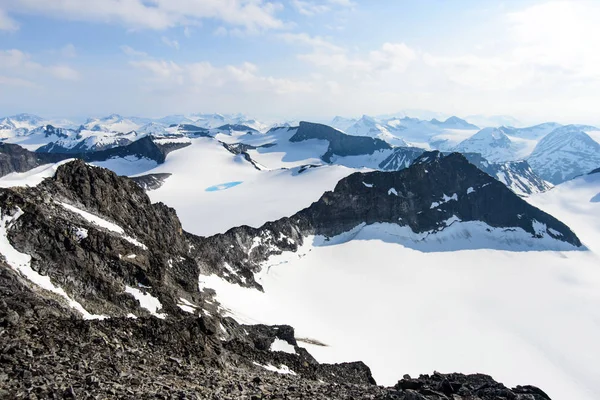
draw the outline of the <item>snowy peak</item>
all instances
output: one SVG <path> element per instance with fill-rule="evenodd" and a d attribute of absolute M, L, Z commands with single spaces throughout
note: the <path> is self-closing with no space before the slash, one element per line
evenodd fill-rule
<path fill-rule="evenodd" d="M 578 126 L 574 125 L 567 125 L 554 130 L 542 139 L 538 143 L 528 160 L 534 170 L 545 179 L 555 184 L 561 183 L 574 177 L 586 173 L 600 165 L 600 144 L 595 141 Z"/>
<path fill-rule="evenodd" d="M 136 130 L 145 123 L 145 119 L 133 118 L 126 118 L 118 114 L 113 114 L 102 118 L 89 118 L 84 125 L 84 128 L 88 130 L 100 132 L 110 132 L 127 133 Z"/>
<path fill-rule="evenodd" d="M 377 121 L 375 118 L 365 115 L 363 115 L 360 119 L 344 130 L 345 133 L 356 136 L 364 136 L 376 138 L 383 140 L 395 146 L 409 146 L 400 135 L 404 127 L 397 125 L 396 126 Z"/>
<path fill-rule="evenodd" d="M 471 137 L 460 143 L 454 150 L 464 153 L 479 153 L 484 157 L 490 161 L 496 162 L 503 161 L 510 161 L 518 159 L 518 153 L 519 149 L 505 133 L 508 128 L 484 128 Z"/>
<path fill-rule="evenodd" d="M 46 120 L 42 118 L 32 114 L 23 113 L 5 117 L 0 119 L 0 131 L 15 131 L 19 134 L 25 134 L 29 131 L 38 127 Z M 3 134 L 3 136 L 8 136 L 8 134 Z"/>
<path fill-rule="evenodd" d="M 334 117 L 330 124 L 333 127 L 339 130 L 344 131 L 345 131 L 350 127 L 357 122 L 357 120 L 353 118 L 347 118 L 339 116 L 335 116 L 337 117 Z"/>
<path fill-rule="evenodd" d="M 430 121 L 431 124 L 438 126 L 445 129 L 452 129 L 471 130 L 475 130 L 479 129 L 477 126 L 470 123 L 463 119 L 453 116 L 448 118 L 443 122 L 436 119 L 435 118 Z"/>

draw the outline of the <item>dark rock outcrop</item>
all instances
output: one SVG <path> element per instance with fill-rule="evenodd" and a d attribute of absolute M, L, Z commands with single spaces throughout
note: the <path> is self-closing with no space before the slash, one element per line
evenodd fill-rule
<path fill-rule="evenodd" d="M 331 162 L 333 156 L 340 156 L 340 157 L 372 154 L 378 150 L 388 150 L 392 147 L 383 140 L 362 136 L 351 136 L 326 125 L 301 121 L 297 131 L 290 139 L 291 142 L 298 142 L 313 139 L 325 140 L 329 142 L 329 146 L 327 152 L 320 157 L 326 162 Z"/>
<path fill-rule="evenodd" d="M 499 163 L 491 163 L 477 153 L 462 153 L 469 161 L 480 169 L 488 174 L 492 177 L 500 181 L 517 194 L 526 195 L 548 191 L 552 186 L 534 172 L 528 162 L 524 160 L 520 161 L 503 162 Z"/>
<path fill-rule="evenodd" d="M 87 162 L 97 162 L 104 161 L 114 158 L 120 158 L 131 156 L 153 160 L 160 164 L 164 163 L 167 154 L 173 151 L 190 145 L 187 143 L 172 143 L 157 145 L 150 136 L 146 136 L 138 140 L 124 146 L 110 148 L 105 150 L 85 152 L 80 153 L 76 152 L 61 153 L 57 152 L 46 152 L 40 151 L 32 152 L 21 147 L 15 144 L 0 143 L 0 177 L 12 172 L 25 172 L 36 167 L 44 164 L 55 163 L 64 160 L 74 158 L 83 160 Z"/>
<path fill-rule="evenodd" d="M 165 180 L 173 174 L 167 173 L 156 173 L 152 174 L 149 174 L 130 178 L 135 182 L 143 189 L 146 191 L 155 190 L 159 188 L 163 185 Z"/>

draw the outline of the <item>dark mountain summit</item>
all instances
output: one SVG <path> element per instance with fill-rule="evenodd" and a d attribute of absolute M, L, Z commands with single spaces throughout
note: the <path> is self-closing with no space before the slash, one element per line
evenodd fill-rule
<path fill-rule="evenodd" d="M 391 149 L 390 145 L 384 141 L 379 139 L 362 136 L 356 136 L 348 135 L 329 126 L 321 124 L 306 122 L 300 122 L 297 132 L 290 138 L 290 142 L 299 142 L 312 139 L 326 140 L 330 143 L 327 152 L 320 157 L 326 162 L 331 162 L 333 156 L 340 156 L 340 157 L 371 154 L 378 150 Z"/>

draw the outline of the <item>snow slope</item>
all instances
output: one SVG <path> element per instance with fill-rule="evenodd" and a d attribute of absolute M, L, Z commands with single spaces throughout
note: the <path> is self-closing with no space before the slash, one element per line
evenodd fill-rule
<path fill-rule="evenodd" d="M 485 234 L 485 227 L 469 226 L 454 222 L 454 233 L 428 238 L 424 244 L 403 239 L 405 245 L 398 244 L 398 230 L 388 225 L 370 225 L 326 246 L 318 241 L 308 244 L 298 253 L 285 253 L 269 260 L 259 277 L 264 293 L 229 284 L 213 276 L 200 276 L 200 286 L 217 289 L 217 299 L 239 319 L 245 322 L 288 323 L 296 328 L 297 336 L 318 340 L 328 347 L 302 344 L 321 362 L 338 362 L 361 359 L 365 361 L 379 384 L 390 385 L 396 382 L 400 371 L 416 375 L 433 371 L 474 373 L 484 371 L 509 385 L 529 383 L 542 387 L 554 399 L 596 400 L 600 395 L 600 385 L 596 373 L 596 357 L 600 352 L 600 327 L 594 318 L 600 306 L 600 272 L 598 255 L 588 251 L 551 252 L 547 251 L 467 250 L 443 252 L 444 243 L 460 242 L 467 244 Z M 495 234 L 487 234 L 490 241 L 507 239 Z"/>
<path fill-rule="evenodd" d="M 513 161 L 519 159 L 519 149 L 511 139 L 506 134 L 503 128 L 484 128 L 471 137 L 460 143 L 454 150 L 464 153 L 478 153 L 488 160 L 492 162 Z"/>
<path fill-rule="evenodd" d="M 568 125 L 555 130 L 543 138 L 537 145 L 528 160 L 534 171 L 543 178 L 555 184 L 560 183 L 579 175 L 585 174 L 599 167 L 600 165 L 600 144 L 594 140 L 579 127 L 574 125 Z"/>
<path fill-rule="evenodd" d="M 600 255 L 600 173 L 596 173 L 579 177 L 556 186 L 551 191 L 530 196 L 526 201 L 556 217 L 568 225 L 586 246 Z"/>

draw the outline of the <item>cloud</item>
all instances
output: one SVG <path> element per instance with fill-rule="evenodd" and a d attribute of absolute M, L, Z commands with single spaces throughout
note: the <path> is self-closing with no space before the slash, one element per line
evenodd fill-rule
<path fill-rule="evenodd" d="M 345 50 L 341 47 L 335 45 L 323 38 L 318 36 L 311 36 L 305 33 L 283 33 L 278 35 L 278 37 L 288 43 L 303 45 L 317 49 L 322 49 L 329 50 L 335 52 L 342 52 Z"/>
<path fill-rule="evenodd" d="M 306 16 L 312 16 L 322 14 L 342 8 L 352 8 L 356 5 L 353 1 L 347 0 L 323 0 L 319 1 L 313 0 L 291 0 L 291 3 L 294 9 L 299 13 Z"/>
<path fill-rule="evenodd" d="M 36 84 L 32 82 L 25 79 L 13 77 L 9 77 L 0 75 L 0 85 L 8 86 L 25 87 L 36 87 Z"/>
<path fill-rule="evenodd" d="M 8 12 L 50 16 L 60 19 L 106 23 L 119 23 L 129 28 L 162 30 L 178 26 L 192 26 L 200 24 L 202 19 L 214 19 L 252 31 L 283 28 L 284 23 L 276 17 L 276 13 L 283 8 L 280 4 L 262 0 L 204 0 L 200 1 L 188 0 L 28 0 L 4 0 L 3 5 Z"/>
<path fill-rule="evenodd" d="M 19 26 L 17 22 L 11 18 L 1 9 L 0 10 L 0 31 L 3 30 L 10 31 L 14 31 L 19 29 Z"/>
<path fill-rule="evenodd" d="M 452 81 L 461 85 L 482 91 L 512 91 L 517 90 L 528 91 L 527 95 L 539 95 L 543 92 L 595 82 L 600 84 L 600 52 L 590 50 L 600 48 L 600 26 L 596 23 L 600 18 L 600 3 L 584 1 L 551 1 L 534 5 L 505 15 L 506 40 L 494 54 L 466 54 L 447 56 L 424 54 L 424 60 L 426 64 L 441 71 Z"/>
<path fill-rule="evenodd" d="M 149 81 L 162 91 L 170 90 L 175 93 L 183 91 L 198 93 L 214 90 L 233 92 L 240 96 L 244 93 L 253 95 L 260 93 L 270 93 L 276 95 L 303 92 L 311 92 L 314 88 L 312 84 L 306 82 L 261 75 L 257 66 L 251 63 L 246 62 L 239 65 L 228 65 L 221 67 L 217 67 L 208 62 L 201 62 L 181 64 L 172 61 L 153 59 L 132 61 L 129 64 L 138 69 L 144 70 L 150 73 Z"/>
<path fill-rule="evenodd" d="M 138 51 L 129 46 L 125 45 L 121 45 L 120 48 L 124 54 L 134 57 L 147 57 L 148 55 L 147 53 L 140 51 Z"/>
<path fill-rule="evenodd" d="M 299 59 L 321 68 L 328 69 L 335 72 L 346 72 L 358 77 L 385 71 L 404 72 L 412 62 L 417 59 L 417 52 L 404 43 L 384 43 L 379 49 L 364 53 L 351 54 L 346 48 L 335 45 L 320 37 L 313 37 L 306 34 L 279 34 L 280 38 L 287 42 L 312 47 L 313 52 L 298 54 Z"/>
<path fill-rule="evenodd" d="M 78 71 L 66 65 L 53 65 L 55 66 L 44 67 L 49 71 L 51 75 L 59 79 L 64 80 L 69 80 L 74 81 L 79 80 L 80 76 Z"/>
<path fill-rule="evenodd" d="M 169 47 L 179 50 L 180 46 L 178 41 L 176 40 L 172 40 L 164 36 L 162 36 L 161 39 L 162 43 L 163 43 Z"/>
<path fill-rule="evenodd" d="M 72 44 L 67 44 L 62 48 L 60 52 L 63 57 L 70 58 L 74 58 L 77 56 L 77 52 L 75 46 Z"/>
<path fill-rule="evenodd" d="M 55 78 L 61 80 L 77 80 L 81 77 L 78 71 L 67 65 L 43 65 L 33 61 L 31 55 L 16 49 L 0 50 L 0 72 L 2 72 L 6 83 L 10 80 L 22 83 L 32 81 L 38 79 Z"/>
<path fill-rule="evenodd" d="M 308 16 L 312 16 L 318 14 L 324 13 L 330 11 L 330 7 L 325 4 L 321 4 L 309 1 L 299 0 L 292 0 L 292 5 L 300 14 Z"/>

